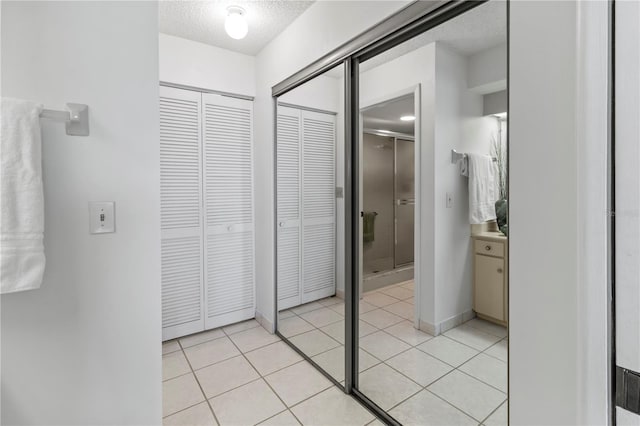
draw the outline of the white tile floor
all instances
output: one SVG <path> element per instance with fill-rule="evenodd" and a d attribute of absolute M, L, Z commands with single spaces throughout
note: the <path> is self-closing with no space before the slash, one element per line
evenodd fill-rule
<path fill-rule="evenodd" d="M 507 356 L 506 329 L 482 320 L 474 319 L 435 338 L 413 328 L 413 282 L 406 282 L 365 294 L 361 304 L 360 338 L 360 389 L 402 423 L 408 425 L 506 425 Z M 276 336 L 270 334 L 253 320 L 163 343 L 164 425 L 249 425 L 254 424 L 289 425 L 355 425 L 378 424 L 370 413 L 336 387 Z M 329 298 L 281 312 L 280 331 L 337 380 L 344 381 L 344 305 L 339 298 Z"/>

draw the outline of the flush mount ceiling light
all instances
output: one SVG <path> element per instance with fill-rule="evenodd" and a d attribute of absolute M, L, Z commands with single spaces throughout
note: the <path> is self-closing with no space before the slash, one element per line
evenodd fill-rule
<path fill-rule="evenodd" d="M 231 6 L 227 8 L 227 16 L 225 22 L 225 29 L 228 35 L 232 38 L 237 40 L 242 39 L 247 35 L 248 31 L 248 25 L 245 18 L 245 10 L 238 6 Z"/>
<path fill-rule="evenodd" d="M 415 116 L 411 115 L 404 115 L 406 116 L 401 116 L 400 119 L 402 121 L 415 121 Z"/>

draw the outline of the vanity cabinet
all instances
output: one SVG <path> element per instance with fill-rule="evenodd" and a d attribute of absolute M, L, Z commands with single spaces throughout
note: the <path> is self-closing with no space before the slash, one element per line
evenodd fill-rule
<path fill-rule="evenodd" d="M 473 287 L 474 303 L 473 307 L 478 317 L 506 326 L 508 317 L 508 300 L 507 247 L 508 241 L 506 237 L 498 232 L 485 232 L 473 236 L 474 264 L 474 283 Z"/>

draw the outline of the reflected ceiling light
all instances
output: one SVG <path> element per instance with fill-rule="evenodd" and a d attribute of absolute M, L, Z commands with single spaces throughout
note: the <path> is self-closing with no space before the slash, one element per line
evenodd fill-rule
<path fill-rule="evenodd" d="M 247 35 L 248 31 L 248 25 L 245 18 L 245 10 L 238 6 L 231 6 L 227 8 L 227 16 L 225 22 L 225 29 L 228 35 L 232 38 L 237 40 L 242 39 Z"/>
<path fill-rule="evenodd" d="M 415 116 L 411 115 L 404 115 L 406 116 L 401 116 L 400 119 L 402 121 L 415 121 Z"/>
<path fill-rule="evenodd" d="M 495 117 L 502 120 L 506 119 L 507 116 L 507 112 L 500 112 L 502 113 L 491 114 Z"/>
<path fill-rule="evenodd" d="M 379 132 L 386 133 L 391 133 L 391 131 L 387 130 L 380 129 Z"/>

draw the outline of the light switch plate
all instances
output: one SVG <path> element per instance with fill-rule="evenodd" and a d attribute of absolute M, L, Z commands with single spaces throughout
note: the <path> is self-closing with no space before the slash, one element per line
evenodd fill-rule
<path fill-rule="evenodd" d="M 89 202 L 90 224 L 90 233 L 94 234 L 111 233 L 115 232 L 115 202 Z"/>

